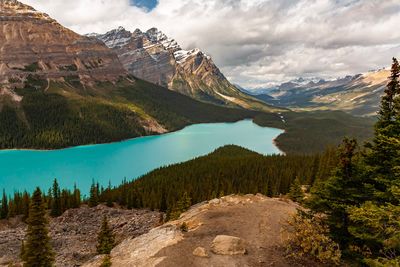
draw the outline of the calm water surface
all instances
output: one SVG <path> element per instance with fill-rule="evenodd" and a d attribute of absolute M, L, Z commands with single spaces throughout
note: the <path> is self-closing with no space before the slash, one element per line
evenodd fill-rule
<path fill-rule="evenodd" d="M 158 167 L 191 159 L 198 156 L 204 155 L 223 145 L 230 144 L 239 145 L 263 154 L 281 153 L 273 144 L 273 139 L 283 132 L 282 130 L 271 128 L 260 127 L 254 124 L 249 119 L 235 123 L 224 123 L 198 124 L 187 127 L 179 131 L 157 136 L 151 136 L 132 139 L 126 141 L 107 144 L 82 146 L 59 150 L 49 151 L 21 150 L 6 150 L 0 151 L 0 189 L 5 188 L 9 195 L 15 190 L 27 190 L 31 191 L 37 186 L 47 190 L 51 185 L 53 179 L 57 178 L 62 188 L 72 188 L 75 183 L 86 195 L 93 179 L 106 186 L 110 180 L 113 185 L 118 185 L 125 177 L 129 180 L 140 176 Z"/>

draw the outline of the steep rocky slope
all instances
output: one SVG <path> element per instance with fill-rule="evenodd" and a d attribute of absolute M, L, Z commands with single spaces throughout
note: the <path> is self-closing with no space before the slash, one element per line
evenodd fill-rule
<path fill-rule="evenodd" d="M 75 79 L 79 79 L 84 83 L 92 83 L 96 81 L 115 81 L 125 72 L 116 55 L 106 47 L 103 43 L 91 38 L 81 36 L 59 24 L 47 15 L 36 10 L 15 0 L 1 0 L 0 5 L 0 86 L 3 91 L 17 87 L 22 87 L 26 79 L 39 78 L 56 80 Z"/>
<path fill-rule="evenodd" d="M 88 36 L 97 38 L 101 40 L 109 47 L 116 51 L 124 67 L 134 76 L 192 97 L 199 100 L 216 104 L 227 105 L 262 110 L 273 110 L 274 108 L 269 106 L 254 98 L 241 92 L 229 82 L 214 63 L 211 58 L 199 49 L 194 49 L 187 51 L 182 49 L 176 41 L 167 37 L 164 33 L 155 28 L 150 29 L 145 32 L 137 29 L 132 33 L 121 27 L 103 34 L 88 34 Z"/>
<path fill-rule="evenodd" d="M 96 248 L 97 236 L 103 216 L 107 216 L 116 238 L 117 243 L 128 238 L 133 238 L 148 232 L 148 231 L 159 224 L 161 213 L 144 210 L 128 210 L 116 208 L 111 208 L 101 205 L 94 208 L 84 206 L 78 209 L 72 209 L 67 211 L 60 217 L 51 219 L 50 224 L 50 232 L 53 247 L 56 252 L 56 267 L 62 267 L 79 266 L 96 255 Z M 19 263 L 19 252 L 21 243 L 25 236 L 26 226 L 21 220 L 21 218 L 14 218 L 10 220 L 0 220 L 0 266 L 9 266 L 10 263 Z"/>
<path fill-rule="evenodd" d="M 379 107 L 380 99 L 387 83 L 387 79 L 390 74 L 389 70 L 384 70 L 373 71 L 353 76 L 349 76 L 331 81 L 323 81 L 325 80 L 307 82 L 303 80 L 297 80 L 281 84 L 278 88 L 274 89 L 268 91 L 267 95 L 263 94 L 255 97 L 261 98 L 267 103 L 274 104 L 290 108 L 304 110 L 328 109 L 335 110 L 342 110 L 350 113 L 354 115 L 369 116 L 375 115 Z"/>
<path fill-rule="evenodd" d="M 128 266 L 270 266 L 320 266 L 316 262 L 294 262 L 286 258 L 281 236 L 281 229 L 290 215 L 295 213 L 298 206 L 291 202 L 268 198 L 262 195 L 247 195 L 243 196 L 231 195 L 199 204 L 194 206 L 177 220 L 162 225 L 139 237 L 126 239 L 111 251 L 111 259 L 113 266 L 119 267 Z M 83 265 L 87 267 L 98 267 L 103 257 L 99 256 Z M 185 222 L 188 228 L 187 232 L 180 230 Z"/>

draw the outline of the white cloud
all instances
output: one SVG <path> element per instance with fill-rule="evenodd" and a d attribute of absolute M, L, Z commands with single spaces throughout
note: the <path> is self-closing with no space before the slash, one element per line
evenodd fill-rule
<path fill-rule="evenodd" d="M 121 25 L 130 30 L 137 28 L 144 30 L 155 26 L 174 38 L 185 48 L 199 47 L 212 57 L 216 63 L 230 80 L 245 87 L 257 87 L 264 86 L 301 76 L 329 78 L 353 74 L 389 65 L 392 56 L 400 56 L 400 2 L 396 0 L 217 0 L 160 0 L 158 6 L 150 12 L 129 5 L 129 0 L 24 0 L 37 9 L 47 13 L 64 25 L 80 33 L 97 32 L 102 33 Z"/>

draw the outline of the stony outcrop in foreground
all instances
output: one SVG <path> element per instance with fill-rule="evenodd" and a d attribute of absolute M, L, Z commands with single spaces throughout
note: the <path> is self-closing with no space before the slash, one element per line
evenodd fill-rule
<path fill-rule="evenodd" d="M 133 266 L 247 266 L 302 266 L 299 264 L 291 262 L 285 256 L 285 251 L 282 245 L 281 234 L 281 227 L 290 215 L 296 212 L 297 205 L 292 202 L 269 198 L 262 195 L 248 195 L 242 196 L 232 195 L 202 203 L 194 206 L 177 220 L 165 224 L 153 229 L 147 233 L 136 238 L 127 239 L 112 250 L 111 259 L 114 267 Z M 99 256 L 83 265 L 87 267 L 98 267 L 103 257 Z M 181 231 L 187 228 L 181 226 L 186 223 L 188 231 Z"/>

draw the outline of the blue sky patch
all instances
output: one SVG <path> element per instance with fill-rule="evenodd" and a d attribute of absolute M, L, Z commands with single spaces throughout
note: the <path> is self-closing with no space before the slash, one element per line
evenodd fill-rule
<path fill-rule="evenodd" d="M 158 4 L 158 0 L 130 0 L 130 3 L 133 5 L 138 7 L 148 9 L 146 10 L 150 11 L 155 8 Z"/>

